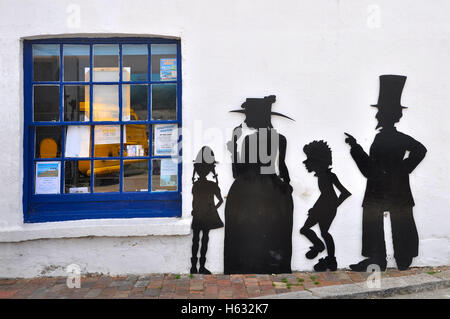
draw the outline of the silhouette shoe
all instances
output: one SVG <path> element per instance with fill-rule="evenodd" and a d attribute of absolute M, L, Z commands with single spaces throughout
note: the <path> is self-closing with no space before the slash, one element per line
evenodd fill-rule
<path fill-rule="evenodd" d="M 408 257 L 406 258 L 396 259 L 397 266 L 398 270 L 403 271 L 409 269 L 409 267 L 412 262 L 412 257 Z"/>
<path fill-rule="evenodd" d="M 197 260 L 199 260 L 195 257 L 192 257 L 191 259 L 191 263 L 192 265 L 190 269 L 190 274 L 196 274 L 198 273 L 197 268 Z"/>
<path fill-rule="evenodd" d="M 317 245 L 311 246 L 309 251 L 305 254 L 306 258 L 310 259 L 314 259 L 320 252 L 324 251 L 325 248 L 323 244 L 320 244 L 322 245 L 318 247 Z"/>
<path fill-rule="evenodd" d="M 324 258 L 320 258 L 318 263 L 315 265 L 314 266 L 314 270 L 320 272 L 327 271 L 325 270 L 336 271 L 337 269 L 337 262 L 335 257 L 328 256 Z"/>
<path fill-rule="evenodd" d="M 206 258 L 205 257 L 201 257 L 200 260 L 200 267 L 198 273 L 201 274 L 211 274 L 211 272 L 207 269 L 205 267 Z"/>
<path fill-rule="evenodd" d="M 351 270 L 358 272 L 366 272 L 368 267 L 371 265 L 377 265 L 380 269 L 380 271 L 385 271 L 386 269 L 386 260 L 384 259 L 379 259 L 367 258 L 356 264 L 353 264 L 349 266 Z"/>

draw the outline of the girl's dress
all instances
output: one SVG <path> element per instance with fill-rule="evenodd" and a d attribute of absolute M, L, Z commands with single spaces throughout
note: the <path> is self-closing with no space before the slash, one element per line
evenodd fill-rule
<path fill-rule="evenodd" d="M 193 185 L 192 191 L 193 197 L 193 209 L 192 214 L 193 218 L 191 227 L 193 228 L 191 229 L 206 230 L 216 229 L 224 226 L 223 222 L 222 222 L 216 209 L 214 199 L 216 195 L 220 199 L 220 190 L 216 182 L 206 180 L 197 180 Z"/>
<path fill-rule="evenodd" d="M 259 274 L 286 273 L 291 273 L 292 235 L 293 211 L 292 189 L 289 184 L 289 175 L 284 160 L 286 148 L 286 138 L 279 134 L 279 147 L 276 158 L 276 166 L 272 172 L 267 174 L 261 174 L 261 167 L 268 167 L 269 163 L 263 164 L 258 157 L 256 163 L 251 163 L 247 157 L 243 163 L 233 163 L 233 174 L 235 179 L 228 194 L 225 209 L 224 274 L 241 273 L 255 273 Z M 259 141 L 259 134 L 257 131 L 245 137 L 243 143 L 244 148 L 249 150 L 249 141 L 255 138 Z"/>

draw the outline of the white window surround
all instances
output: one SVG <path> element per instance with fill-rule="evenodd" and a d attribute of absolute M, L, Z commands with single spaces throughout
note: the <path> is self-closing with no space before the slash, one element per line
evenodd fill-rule
<path fill-rule="evenodd" d="M 172 236 L 189 235 L 191 230 L 191 216 L 184 218 L 142 218 L 120 219 L 77 220 L 75 221 L 52 222 L 29 224 L 25 224 L 18 226 L 0 228 L 0 242 L 19 242 L 32 240 L 45 239 L 92 237 L 129 237 L 152 236 Z"/>

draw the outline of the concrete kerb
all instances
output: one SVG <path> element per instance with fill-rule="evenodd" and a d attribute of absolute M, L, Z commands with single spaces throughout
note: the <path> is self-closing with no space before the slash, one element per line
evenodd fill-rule
<path fill-rule="evenodd" d="M 366 282 L 314 288 L 308 290 L 295 292 L 283 293 L 275 295 L 265 296 L 259 297 L 254 299 L 357 299 L 382 298 L 397 295 L 413 293 L 443 288 L 450 287 L 450 271 L 446 271 L 441 273 L 432 275 L 426 274 L 422 274 L 407 276 L 384 278 L 380 280 L 379 288 L 369 288 Z"/>

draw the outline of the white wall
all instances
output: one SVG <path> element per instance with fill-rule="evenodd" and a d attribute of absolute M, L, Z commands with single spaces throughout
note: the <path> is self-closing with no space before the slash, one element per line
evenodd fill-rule
<path fill-rule="evenodd" d="M 311 270 L 314 262 L 303 257 L 310 243 L 297 232 L 318 195 L 317 180 L 301 165 L 303 145 L 315 139 L 326 139 L 333 150 L 333 170 L 353 194 L 341 207 L 330 231 L 334 236 L 339 268 L 360 260 L 362 202 L 365 180 L 350 157 L 343 132 L 350 132 L 367 151 L 375 134 L 375 110 L 368 106 L 378 100 L 378 76 L 382 74 L 402 74 L 408 76 L 401 103 L 409 107 L 397 128 L 422 142 L 428 149 L 427 156 L 410 177 L 416 205 L 414 210 L 420 238 L 419 257 L 414 260 L 413 266 L 450 264 L 449 216 L 449 122 L 450 24 L 448 20 L 450 2 L 446 0 L 390 0 L 257 1 L 243 0 L 213 1 L 202 0 L 128 1 L 109 0 L 37 1 L 2 0 L 0 4 L 0 144 L 3 150 L 0 170 L 3 174 L 0 185 L 0 232 L 22 231 L 22 207 L 23 109 L 21 37 L 85 34 L 134 34 L 180 37 L 182 42 L 184 155 L 183 194 L 183 216 L 188 219 L 191 209 L 191 184 L 192 160 L 200 146 L 208 143 L 222 160 L 217 169 L 222 193 L 226 194 L 232 182 L 230 163 L 226 162 L 225 137 L 229 138 L 232 128 L 242 122 L 242 116 L 227 112 L 239 107 L 246 97 L 260 97 L 271 94 L 278 95 L 273 109 L 295 118 L 296 123 L 274 117 L 273 124 L 288 139 L 287 162 L 294 189 L 294 223 L 292 267 L 296 270 Z M 48 239 L 9 243 L 6 236 L 0 246 L 0 276 L 60 275 L 64 267 L 74 262 L 82 266 L 83 271 L 109 273 L 188 272 L 191 235 L 170 236 L 116 237 Z M 214 272 L 223 271 L 223 228 L 211 232 L 207 266 Z M 390 266 L 394 266 L 390 233 L 386 231 Z M 77 7 L 80 11 L 79 26 L 77 22 Z"/>

